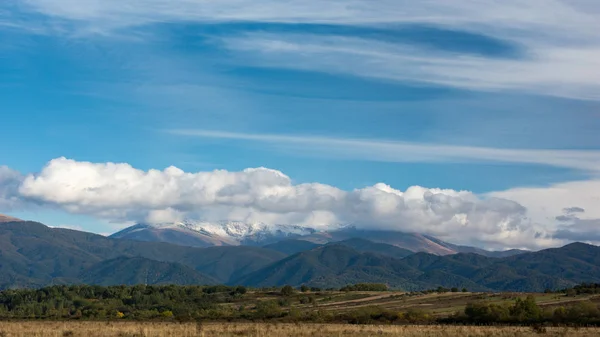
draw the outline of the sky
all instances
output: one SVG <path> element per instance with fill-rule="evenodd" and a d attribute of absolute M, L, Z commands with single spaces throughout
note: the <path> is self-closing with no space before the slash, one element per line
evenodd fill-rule
<path fill-rule="evenodd" d="M 137 222 L 160 223 L 186 219 L 298 224 L 324 230 L 347 223 L 366 229 L 389 229 L 430 234 L 450 242 L 494 249 L 520 248 L 539 249 L 579 241 L 600 244 L 600 30 L 600 3 L 594 0 L 463 0 L 459 1 L 357 0 L 288 0 L 169 0 L 4 0 L 0 7 L 0 212 L 49 225 L 109 234 Z"/>

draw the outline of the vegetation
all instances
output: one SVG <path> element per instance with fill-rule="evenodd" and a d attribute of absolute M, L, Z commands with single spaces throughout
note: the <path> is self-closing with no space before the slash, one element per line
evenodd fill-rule
<path fill-rule="evenodd" d="M 312 291 L 306 286 L 303 293 L 288 285 L 281 288 L 251 289 L 241 286 L 214 285 L 210 286 L 141 285 L 131 286 L 55 286 L 38 289 L 7 290 L 0 292 L 0 319 L 92 320 L 195 321 L 250 321 L 370 324 L 413 324 L 456 323 L 465 324 L 586 325 L 600 325 L 599 297 L 582 295 L 574 299 L 561 294 L 537 294 L 533 295 L 466 293 L 444 289 L 409 293 L 386 291 L 384 284 L 357 284 L 330 291 Z M 536 298 L 542 301 L 543 306 L 538 304 Z"/>
<path fill-rule="evenodd" d="M 86 322 L 5 322 L 0 325 L 0 335 L 8 337 L 26 336 L 49 337 L 61 337 L 65 336 L 80 337 L 227 337 L 245 336 L 252 337 L 277 336 L 298 337 L 323 337 L 336 336 L 359 337 L 382 336 L 427 337 L 460 337 L 464 336 L 477 337 L 528 337 L 539 336 L 539 332 L 529 327 L 442 326 L 438 325 L 368 325 L 358 326 L 334 324 L 282 324 L 260 323 L 185 323 L 163 322 Z M 592 328 L 548 327 L 542 336 L 555 337 L 588 337 L 600 335 L 600 329 Z"/>
<path fill-rule="evenodd" d="M 358 283 L 360 284 L 350 285 L 341 288 L 340 291 L 387 291 L 389 290 L 387 285 L 385 284 L 369 283 Z"/>

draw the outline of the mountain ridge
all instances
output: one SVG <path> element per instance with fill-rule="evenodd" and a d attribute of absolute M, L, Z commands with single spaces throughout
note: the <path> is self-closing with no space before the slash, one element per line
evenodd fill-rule
<path fill-rule="evenodd" d="M 288 284 L 295 286 L 303 284 L 321 287 L 343 286 L 349 283 L 375 282 L 406 290 L 417 290 L 441 286 L 463 288 L 476 291 L 539 291 L 564 288 L 584 282 L 600 282 L 600 247 L 581 243 L 574 243 L 561 247 L 503 257 L 490 257 L 474 253 L 463 253 L 440 255 L 425 252 L 411 253 L 392 245 L 372 242 L 363 238 L 355 238 L 316 246 L 297 240 L 297 244 L 304 245 L 301 252 L 284 252 L 257 246 L 234 246 L 190 247 L 158 242 L 148 242 L 110 238 L 91 233 L 59 228 L 51 228 L 40 223 L 29 221 L 0 223 L 0 289 L 20 287 L 38 287 L 55 284 L 78 284 L 84 282 L 107 284 L 144 282 L 164 284 L 215 283 L 252 286 L 268 286 Z"/>
<path fill-rule="evenodd" d="M 257 246 L 265 246 L 287 240 L 301 240 L 310 242 L 316 245 L 322 245 L 357 238 L 362 238 L 375 243 L 390 245 L 413 252 L 426 252 L 441 255 L 446 255 L 464 252 L 472 252 L 491 257 L 504 257 L 520 254 L 527 251 L 515 250 L 493 252 L 474 247 L 455 245 L 429 235 L 396 231 L 358 229 L 354 226 L 335 225 L 331 230 L 317 230 L 313 228 L 296 225 L 270 225 L 262 223 L 253 224 L 236 221 L 223 221 L 214 223 L 206 222 L 196 222 L 187 220 L 182 222 L 157 224 L 138 224 L 124 229 L 110 236 L 112 238 L 126 239 L 151 242 L 164 242 L 187 246 L 199 247 L 244 245 Z"/>

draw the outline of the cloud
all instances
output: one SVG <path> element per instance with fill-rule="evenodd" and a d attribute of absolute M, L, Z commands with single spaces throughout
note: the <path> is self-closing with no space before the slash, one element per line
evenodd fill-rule
<path fill-rule="evenodd" d="M 580 207 L 568 207 L 563 209 L 563 212 L 567 214 L 578 213 L 584 213 L 585 211 L 586 210 Z"/>
<path fill-rule="evenodd" d="M 514 0 L 498 1 L 492 0 L 434 1 L 383 0 L 376 3 L 366 0 L 299 1 L 249 0 L 198 1 L 176 0 L 166 3 L 160 0 L 97 1 L 93 0 L 26 0 L 21 7 L 62 22 L 79 36 L 85 32 L 107 35 L 119 30 L 165 22 L 207 24 L 238 22 L 293 24 L 323 24 L 358 27 L 371 27 L 392 31 L 403 25 L 418 27 L 435 27 L 443 30 L 474 34 L 523 49 L 520 58 L 499 58 L 468 55 L 463 53 L 434 51 L 417 43 L 384 43 L 376 35 L 359 39 L 351 32 L 326 35 L 306 33 L 241 33 L 216 40 L 235 55 L 237 62 L 268 67 L 299 69 L 397 81 L 446 86 L 469 90 L 522 92 L 589 100 L 600 100 L 600 74 L 589 70 L 600 68 L 600 39 L 596 33 L 600 9 L 600 3 L 583 0 Z M 460 39 L 450 39 L 444 43 L 461 43 Z M 419 38 L 423 41 L 435 40 L 426 35 Z"/>
<path fill-rule="evenodd" d="M 209 172 L 186 173 L 175 167 L 159 170 L 142 171 L 125 164 L 80 162 L 63 158 L 51 160 L 38 174 L 28 175 L 18 189 L 23 197 L 79 214 L 86 214 L 116 221 L 152 221 L 159 222 L 176 221 L 185 217 L 206 220 L 236 220 L 241 221 L 309 225 L 318 229 L 327 229 L 342 224 L 353 224 L 360 228 L 385 229 L 432 234 L 458 243 L 482 245 L 490 247 L 531 247 L 546 246 L 548 242 L 532 241 L 539 230 L 528 221 L 525 208 L 514 201 L 493 197 L 480 197 L 470 192 L 414 186 L 403 192 L 382 183 L 346 192 L 333 186 L 317 183 L 294 184 L 290 178 L 281 172 L 265 168 L 254 168 L 236 172 L 217 170 Z"/>
<path fill-rule="evenodd" d="M 556 231 L 552 234 L 553 238 L 574 241 L 590 242 L 592 243 L 600 241 L 600 219 L 581 219 L 575 216 L 572 216 L 567 219 L 563 219 L 563 222 L 568 222 L 560 225 Z"/>
<path fill-rule="evenodd" d="M 454 243 L 497 249 L 508 248 L 542 248 L 561 245 L 573 241 L 600 242 L 596 234 L 600 225 L 600 210 L 594 207 L 600 200 L 600 181 L 594 180 L 562 183 L 546 187 L 518 188 L 478 195 L 468 191 L 413 186 L 401 191 L 383 183 L 347 191 L 334 186 L 318 183 L 295 183 L 281 171 L 265 168 L 251 168 L 235 172 L 220 170 L 189 173 L 172 166 L 162 170 L 139 170 L 126 163 L 101 163 L 81 162 L 64 158 L 51 160 L 39 173 L 24 176 L 6 167 L 0 168 L 0 188 L 3 204 L 35 205 L 62 209 L 73 214 L 83 214 L 117 223 L 149 222 L 160 223 L 191 219 L 207 221 L 233 220 L 252 223 L 295 224 L 326 230 L 349 224 L 365 229 L 393 230 L 430 234 Z"/>
<path fill-rule="evenodd" d="M 588 35 L 594 34 L 588 29 L 596 27 L 595 15 L 600 12 L 600 5 L 592 1 L 578 0 L 573 1 L 561 0 L 508 0 L 504 1 L 484 0 L 467 0 L 452 2 L 439 0 L 414 2 L 410 0 L 383 0 L 376 3 L 366 0 L 333 0 L 325 2 L 314 0 L 292 0 L 288 1 L 266 0 L 257 1 L 245 0 L 223 0 L 218 2 L 205 0 L 174 0 L 167 3 L 160 0 L 129 0 L 125 2 L 117 0 L 24 0 L 23 2 L 37 12 L 64 19 L 81 21 L 96 25 L 121 26 L 141 25 L 158 22 L 205 22 L 226 21 L 301 22 L 351 24 L 385 24 L 408 22 L 437 23 L 453 26 L 467 26 L 475 30 L 490 27 L 498 27 L 524 30 L 536 28 L 554 31 L 563 30 Z"/>
<path fill-rule="evenodd" d="M 0 211 L 8 211 L 16 209 L 22 207 L 23 201 L 18 192 L 18 188 L 24 177 L 20 173 L 5 166 L 0 166 Z"/>
<path fill-rule="evenodd" d="M 54 226 L 50 226 L 48 227 L 55 228 L 66 229 L 80 231 L 84 231 L 84 228 L 78 225 L 61 224 L 61 225 Z"/>
<path fill-rule="evenodd" d="M 267 134 L 256 134 L 203 130 L 182 130 L 167 130 L 167 132 L 177 135 L 194 137 L 250 141 L 291 153 L 312 156 L 321 156 L 387 162 L 453 162 L 457 163 L 476 162 L 488 162 L 532 164 L 568 168 L 592 172 L 600 171 L 600 150 L 564 150 L 532 149 L 510 149 L 445 145 L 372 139 L 337 138 L 330 137 L 310 136 L 295 136 Z"/>
<path fill-rule="evenodd" d="M 569 209 L 573 204 L 578 205 L 576 209 L 582 209 L 586 211 L 577 213 L 578 218 L 587 220 L 600 219 L 600 210 L 597 206 L 600 201 L 600 180 L 595 179 L 560 183 L 548 186 L 540 187 L 522 187 L 509 189 L 505 191 L 494 192 L 487 194 L 489 196 L 513 200 L 527 208 L 529 217 L 539 223 L 552 223 L 557 216 L 565 216 L 564 209 Z M 565 214 L 573 216 L 573 212 Z"/>
<path fill-rule="evenodd" d="M 546 232 L 549 237 L 556 240 L 581 241 L 598 244 L 600 240 L 600 210 L 597 206 L 600 202 L 600 180 L 589 180 L 555 184 L 545 187 L 524 187 L 510 189 L 506 191 L 489 193 L 488 196 L 511 199 L 526 207 L 528 215 L 534 223 L 545 224 Z M 570 204 L 580 205 L 576 207 L 564 207 Z"/>
<path fill-rule="evenodd" d="M 478 91 L 506 91 L 557 96 L 593 100 L 600 100 L 600 74 L 588 70 L 600 67 L 600 44 L 588 44 L 571 46 L 527 44 L 524 58 L 494 58 L 435 51 L 428 48 L 421 48 L 408 44 L 396 44 L 361 38 L 333 36 L 317 36 L 305 34 L 275 34 L 253 33 L 237 37 L 228 37 L 221 39 L 224 46 L 231 50 L 240 52 L 247 61 L 263 67 L 297 69 L 351 75 L 404 82 L 422 83 Z"/>

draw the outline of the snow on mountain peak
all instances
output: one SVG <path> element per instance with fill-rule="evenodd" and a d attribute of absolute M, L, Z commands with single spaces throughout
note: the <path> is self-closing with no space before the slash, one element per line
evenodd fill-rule
<path fill-rule="evenodd" d="M 297 236 L 309 235 L 318 231 L 316 229 L 297 225 L 254 223 L 247 223 L 239 221 L 230 221 L 210 222 L 185 220 L 177 223 L 166 223 L 147 225 L 150 227 L 161 229 L 169 229 L 191 231 L 211 236 L 215 236 L 241 243 L 249 241 L 258 242 L 266 241 L 270 239 Z"/>

